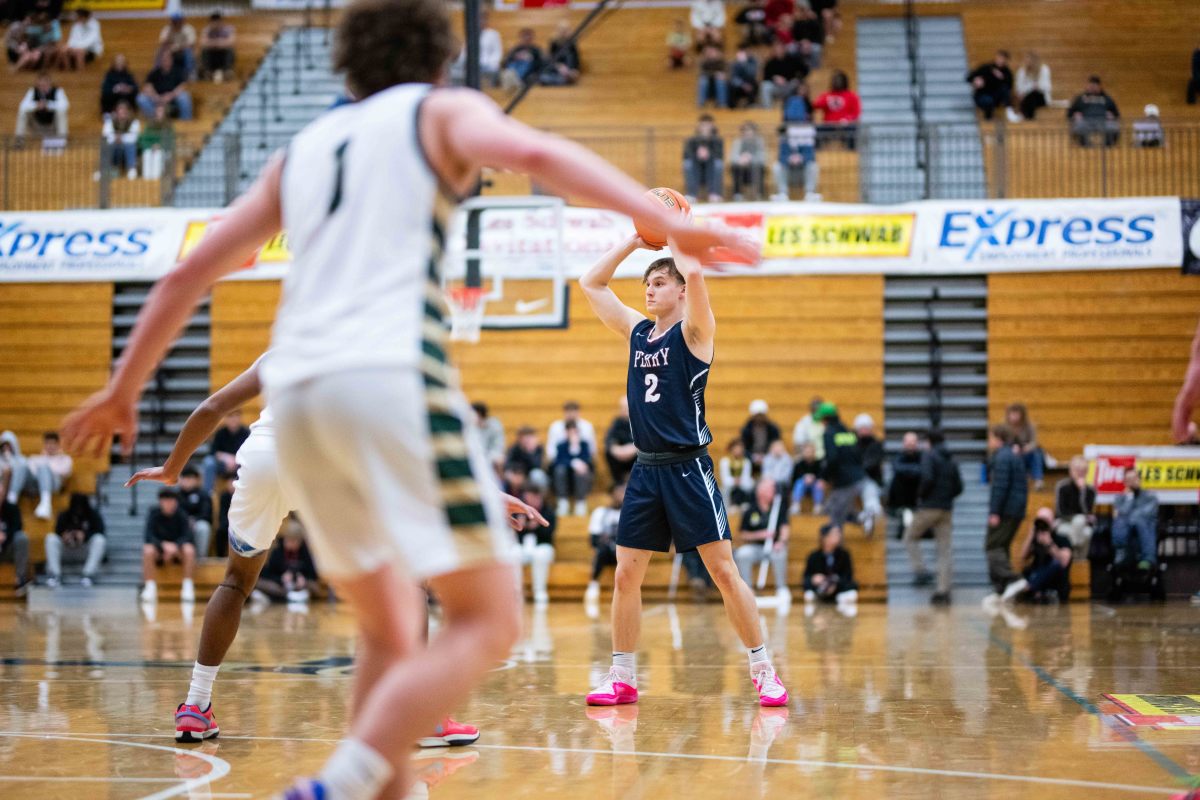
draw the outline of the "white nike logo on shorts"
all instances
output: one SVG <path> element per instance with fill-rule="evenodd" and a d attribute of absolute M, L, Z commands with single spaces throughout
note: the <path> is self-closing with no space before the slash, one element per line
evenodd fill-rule
<path fill-rule="evenodd" d="M 689 477 L 691 473 L 689 472 L 684 472 L 682 475 L 682 477 Z"/>

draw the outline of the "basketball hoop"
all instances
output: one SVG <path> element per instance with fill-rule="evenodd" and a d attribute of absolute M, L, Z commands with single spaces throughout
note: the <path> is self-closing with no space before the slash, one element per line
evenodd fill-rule
<path fill-rule="evenodd" d="M 479 342 L 486 302 L 482 287 L 460 285 L 449 289 L 445 294 L 451 315 L 451 327 L 450 336 L 451 340 L 475 343 Z"/>

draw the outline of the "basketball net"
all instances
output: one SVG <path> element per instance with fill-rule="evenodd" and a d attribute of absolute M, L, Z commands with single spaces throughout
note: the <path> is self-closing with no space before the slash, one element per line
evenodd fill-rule
<path fill-rule="evenodd" d="M 451 315 L 451 327 L 450 340 L 478 343 L 480 337 L 486 301 L 482 287 L 460 286 L 451 287 L 445 294 Z"/>

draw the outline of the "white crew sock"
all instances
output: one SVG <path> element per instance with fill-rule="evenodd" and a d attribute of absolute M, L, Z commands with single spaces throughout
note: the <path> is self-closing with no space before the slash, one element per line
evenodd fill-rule
<path fill-rule="evenodd" d="M 621 669 L 628 673 L 632 678 L 636 678 L 636 653 L 613 652 L 612 665 Z"/>
<path fill-rule="evenodd" d="M 747 648 L 750 667 L 752 671 L 770 666 L 769 658 L 764 644 L 754 648 Z"/>
<path fill-rule="evenodd" d="M 185 703 L 189 705 L 195 705 L 204 710 L 211 704 L 212 687 L 219 669 L 219 665 L 210 666 L 202 665 L 197 661 L 194 665 L 189 691 Z"/>
<path fill-rule="evenodd" d="M 393 776 L 393 768 L 383 756 L 361 741 L 354 739 L 348 739 L 342 741 L 327 763 L 319 778 L 326 788 L 328 796 L 340 800 L 373 800 Z"/>

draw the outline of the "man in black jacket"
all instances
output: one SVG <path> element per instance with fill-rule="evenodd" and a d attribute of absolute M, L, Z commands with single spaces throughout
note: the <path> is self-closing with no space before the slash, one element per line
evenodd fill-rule
<path fill-rule="evenodd" d="M 759 472 L 763 459 L 773 442 L 781 439 L 780 427 L 768 417 L 769 408 L 766 400 L 756 399 L 749 404 L 749 418 L 742 428 L 741 435 L 746 457 L 751 459 L 755 475 Z"/>
<path fill-rule="evenodd" d="M 994 451 L 989 465 L 990 493 L 988 525 L 985 544 L 989 575 L 995 593 L 985 598 L 985 605 L 997 602 L 1007 585 L 1021 577 L 1013 570 L 1009 547 L 1025 516 L 1028 499 L 1028 486 L 1024 459 L 1014 448 L 1013 432 L 1005 425 L 996 425 L 990 432 L 989 447 Z"/>
<path fill-rule="evenodd" d="M 683 169 L 685 177 L 685 191 L 690 199 L 707 197 L 710 202 L 719 202 L 722 198 L 723 186 L 724 142 L 717 130 L 712 115 L 704 114 L 699 117 L 695 134 L 686 140 L 683 151 Z"/>
<path fill-rule="evenodd" d="M 1008 65 L 1009 55 L 1005 50 L 998 50 L 995 55 L 993 62 L 981 65 L 967 75 L 966 81 L 972 85 L 975 105 L 981 110 L 985 119 L 991 120 L 997 109 L 1010 107 L 1013 82 L 1013 75 Z"/>
<path fill-rule="evenodd" d="M 1069 466 L 1069 475 L 1057 483 L 1055 491 L 1055 516 L 1054 533 L 1068 538 L 1077 554 L 1085 555 L 1092 536 L 1096 519 L 1095 515 L 1096 489 L 1087 483 L 1088 462 L 1083 456 L 1076 456 L 1071 459 Z"/>
<path fill-rule="evenodd" d="M 1091 75 L 1088 80 L 1084 92 L 1076 96 L 1067 110 L 1067 115 L 1071 128 L 1071 132 L 1081 146 L 1088 147 L 1093 133 L 1103 133 L 1105 146 L 1113 146 L 1118 142 L 1120 127 L 1119 110 L 1115 102 L 1104 90 L 1099 75 Z"/>
<path fill-rule="evenodd" d="M 952 572 L 951 544 L 953 527 L 952 523 L 954 499 L 964 490 L 959 469 L 946 446 L 944 433 L 934 430 L 928 434 L 927 447 L 921 458 L 917 508 L 912 524 L 905 533 L 905 542 L 915 575 L 915 585 L 927 585 L 932 578 L 925 566 L 918 544 L 919 540 L 929 531 L 933 532 L 937 550 L 937 580 L 935 592 L 931 599 L 934 604 L 949 604 Z"/>
<path fill-rule="evenodd" d="M 918 436 L 915 432 L 909 431 L 904 434 L 900 451 L 893 461 L 892 471 L 893 475 L 887 496 L 887 505 L 890 513 L 897 515 L 900 521 L 899 539 L 913 522 L 913 513 L 917 506 L 921 479 L 921 469 L 922 453 Z"/>
<path fill-rule="evenodd" d="M 853 575 L 853 566 L 849 552 L 842 547 L 842 530 L 839 524 L 829 523 L 820 528 L 820 546 L 808 556 L 803 581 L 805 603 L 810 603 L 819 600 L 830 602 L 836 600 L 839 606 L 848 603 L 855 603 L 858 595 Z"/>
<path fill-rule="evenodd" d="M 882 510 L 879 501 L 878 487 L 867 477 L 859 444 L 859 436 L 853 431 L 849 431 L 840 420 L 836 406 L 831 403 L 823 403 L 814 416 L 825 424 L 824 442 L 826 455 L 823 478 L 831 489 L 827 505 L 831 524 L 841 526 L 853 516 L 853 505 L 856 500 L 861 500 L 863 507 L 859 520 L 868 536 L 873 533 L 875 520 Z"/>

